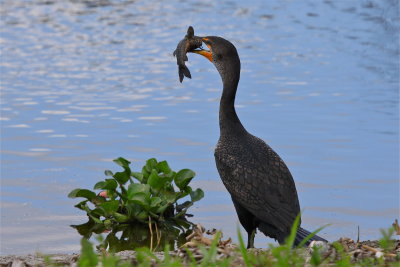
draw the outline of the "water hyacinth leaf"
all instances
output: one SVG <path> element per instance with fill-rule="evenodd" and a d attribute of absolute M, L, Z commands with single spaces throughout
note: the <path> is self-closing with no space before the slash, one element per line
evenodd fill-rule
<path fill-rule="evenodd" d="M 165 183 L 166 180 L 165 180 L 160 177 L 155 169 L 154 168 L 151 172 L 151 174 L 149 175 L 147 183 L 154 189 L 159 189 L 163 187 Z"/>
<path fill-rule="evenodd" d="M 202 189 L 198 188 L 194 191 L 193 191 L 190 193 L 191 201 L 194 202 L 198 201 L 204 197 L 204 193 Z"/>
<path fill-rule="evenodd" d="M 101 181 L 95 184 L 94 189 L 94 190 L 98 189 L 102 189 L 106 190 L 115 191 L 118 185 L 116 181 L 113 179 L 105 179 L 105 181 Z"/>
<path fill-rule="evenodd" d="M 90 200 L 97 196 L 96 195 L 95 193 L 89 190 L 85 189 L 79 189 L 79 188 L 72 191 L 68 194 L 68 197 L 71 198 L 83 197 L 89 200 Z"/>
<path fill-rule="evenodd" d="M 150 158 L 152 159 L 148 159 L 146 162 L 146 163 L 145 167 L 148 173 L 150 173 L 152 170 L 153 169 L 157 167 L 157 160 L 154 158 Z"/>
<path fill-rule="evenodd" d="M 89 238 L 91 235 L 93 231 L 92 230 L 93 228 L 96 224 L 90 217 L 89 218 L 88 222 L 84 223 L 85 224 L 75 225 L 71 225 L 71 227 L 75 228 L 78 232 L 78 233 L 86 238 Z"/>
<path fill-rule="evenodd" d="M 192 192 L 192 188 L 191 187 L 187 185 L 188 186 L 183 187 L 185 188 L 179 192 L 178 191 L 178 195 L 177 200 L 183 198 L 188 195 Z"/>
<path fill-rule="evenodd" d="M 129 219 L 130 218 L 126 215 L 116 212 L 113 215 L 113 216 L 116 220 L 118 222 L 123 223 L 128 221 Z"/>
<path fill-rule="evenodd" d="M 176 175 L 174 179 L 175 183 L 178 187 L 178 188 L 182 190 L 188 185 L 191 180 L 195 175 L 195 174 L 192 170 L 188 169 L 181 169 Z"/>
<path fill-rule="evenodd" d="M 117 211 L 119 207 L 119 201 L 117 200 L 113 200 L 111 201 L 107 201 L 99 205 L 99 209 L 100 208 L 104 210 L 106 215 L 110 215 Z"/>
<path fill-rule="evenodd" d="M 162 214 L 171 204 L 168 203 L 164 205 L 158 207 L 155 212 L 159 214 Z"/>
<path fill-rule="evenodd" d="M 129 200 L 141 206 L 146 209 L 148 209 L 150 208 L 149 203 L 149 194 L 143 193 L 144 192 L 139 192 L 135 194 Z"/>
<path fill-rule="evenodd" d="M 89 211 L 88 214 L 89 214 L 94 217 L 98 219 L 102 216 L 106 216 L 106 214 L 104 210 L 98 207 L 97 207 L 94 209 Z"/>
<path fill-rule="evenodd" d="M 176 174 L 176 173 L 172 171 L 172 172 L 166 174 L 162 174 L 161 176 L 165 181 L 165 185 L 166 183 L 168 187 L 169 183 L 172 187 L 173 188 L 172 184 L 170 183 L 173 181 Z"/>
<path fill-rule="evenodd" d="M 121 157 L 118 158 L 113 160 L 113 162 L 114 162 L 120 166 L 124 168 L 129 168 L 129 165 L 131 162 Z"/>
<path fill-rule="evenodd" d="M 100 196 L 95 196 L 97 197 L 92 198 L 90 202 L 91 202 L 96 206 L 97 206 L 106 201 L 106 199 L 105 198 Z"/>
<path fill-rule="evenodd" d="M 83 200 L 85 201 L 80 202 L 73 207 L 75 207 L 82 210 L 86 211 L 88 208 L 87 204 L 85 204 L 89 201 L 87 200 Z"/>
<path fill-rule="evenodd" d="M 105 181 L 99 181 L 101 182 L 97 182 L 93 188 L 95 190 L 99 189 L 103 189 L 104 185 L 105 185 Z"/>
<path fill-rule="evenodd" d="M 90 212 L 86 214 L 94 221 L 94 222 L 98 224 L 102 224 L 102 221 L 97 217 L 93 215 L 92 216 L 92 212 Z"/>
<path fill-rule="evenodd" d="M 95 184 L 94 189 L 101 189 L 113 191 L 117 188 L 118 184 L 114 179 L 105 179 L 105 181 L 101 181 Z"/>
<path fill-rule="evenodd" d="M 143 174 L 140 172 L 132 172 L 131 175 L 139 181 L 142 182 L 143 180 Z"/>
<path fill-rule="evenodd" d="M 162 201 L 160 197 L 152 197 L 150 200 L 150 207 L 152 208 L 156 208 L 160 205 Z"/>
<path fill-rule="evenodd" d="M 143 193 L 147 195 L 149 195 L 150 190 L 150 186 L 147 184 L 132 184 L 134 183 L 130 184 L 127 191 L 128 199 L 132 199 L 135 194 L 139 193 Z"/>
<path fill-rule="evenodd" d="M 162 161 L 158 163 L 157 164 L 157 170 L 160 172 L 164 172 L 162 173 L 167 174 L 171 173 L 172 170 L 170 168 L 167 162 L 168 161 Z"/>
<path fill-rule="evenodd" d="M 144 210 L 140 212 L 136 215 L 136 218 L 140 220 L 145 221 L 148 219 L 148 212 Z"/>
<path fill-rule="evenodd" d="M 147 171 L 146 166 L 143 166 L 142 171 L 143 178 L 141 182 L 143 183 L 147 183 L 147 180 L 149 175 L 151 171 Z"/>
<path fill-rule="evenodd" d="M 104 172 L 106 176 L 113 176 L 113 172 L 109 170 L 105 170 L 105 172 Z"/>
<path fill-rule="evenodd" d="M 179 193 L 177 193 L 165 190 L 161 190 L 159 195 L 162 199 L 163 200 L 166 202 L 171 203 L 171 204 L 175 202 Z"/>
<path fill-rule="evenodd" d="M 113 176 L 116 181 L 120 184 L 124 184 L 129 180 L 130 176 L 130 175 L 125 172 L 118 172 L 113 175 L 115 176 Z"/>
<path fill-rule="evenodd" d="M 135 203 L 130 200 L 128 200 L 125 207 L 126 208 L 128 217 L 132 217 L 140 211 L 142 210 L 142 207 L 139 205 Z"/>
<path fill-rule="evenodd" d="M 183 211 L 181 210 L 185 210 L 194 204 L 192 203 L 194 202 L 189 201 L 185 201 L 184 203 L 177 205 L 176 206 L 176 210 L 179 212 Z"/>
<path fill-rule="evenodd" d="M 103 189 L 113 191 L 115 191 L 118 186 L 117 182 L 113 179 L 106 179 L 105 181 L 106 183 Z"/>

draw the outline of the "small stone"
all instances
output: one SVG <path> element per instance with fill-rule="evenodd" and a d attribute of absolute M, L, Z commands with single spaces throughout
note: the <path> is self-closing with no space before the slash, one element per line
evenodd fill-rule
<path fill-rule="evenodd" d="M 13 261 L 11 267 L 26 267 L 26 266 L 25 262 L 17 259 Z"/>
<path fill-rule="evenodd" d="M 380 251 L 379 251 L 375 253 L 375 257 L 378 259 L 383 257 L 384 255 L 384 253 Z"/>
<path fill-rule="evenodd" d="M 325 253 L 328 250 L 329 246 L 326 242 L 322 241 L 313 241 L 308 245 L 310 246 L 308 246 L 311 252 L 315 251 L 314 250 L 314 248 L 318 248 L 318 249 L 321 253 Z"/>

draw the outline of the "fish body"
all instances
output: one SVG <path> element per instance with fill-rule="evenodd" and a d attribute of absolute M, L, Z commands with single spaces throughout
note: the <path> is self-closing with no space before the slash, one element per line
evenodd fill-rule
<path fill-rule="evenodd" d="M 185 64 L 185 61 L 188 61 L 187 52 L 191 51 L 197 48 L 200 48 L 202 44 L 202 40 L 200 37 L 194 36 L 194 30 L 192 26 L 189 26 L 186 36 L 179 42 L 176 49 L 173 53 L 173 54 L 177 59 L 177 60 L 179 79 L 182 84 L 184 77 L 191 78 L 191 74 L 189 70 Z"/>

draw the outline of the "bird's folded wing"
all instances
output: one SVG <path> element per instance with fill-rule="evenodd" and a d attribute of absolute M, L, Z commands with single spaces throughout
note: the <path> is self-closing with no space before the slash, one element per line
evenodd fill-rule
<path fill-rule="evenodd" d="M 237 154 L 221 157 L 216 156 L 217 167 L 221 177 L 229 193 L 244 207 L 260 220 L 274 226 L 284 232 L 289 230 L 295 218 L 300 211 L 297 194 L 294 182 L 289 170 L 285 164 L 277 154 L 267 145 L 262 140 L 257 138 L 262 148 L 255 151 L 248 152 L 248 148 L 243 154 Z"/>

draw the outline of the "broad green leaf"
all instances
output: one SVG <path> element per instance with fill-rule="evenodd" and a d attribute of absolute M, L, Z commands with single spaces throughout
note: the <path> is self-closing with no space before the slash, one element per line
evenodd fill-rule
<path fill-rule="evenodd" d="M 87 200 L 83 200 L 85 201 L 80 202 L 73 207 L 75 207 L 82 210 L 86 211 L 88 208 L 87 204 L 85 204 L 89 201 Z"/>
<path fill-rule="evenodd" d="M 128 221 L 129 219 L 129 217 L 123 214 L 117 212 L 116 211 L 113 215 L 117 222 L 123 223 Z"/>
<path fill-rule="evenodd" d="M 167 162 L 168 161 L 162 161 L 158 163 L 157 164 L 157 170 L 160 172 L 164 172 L 162 173 L 167 174 L 171 173 L 171 170 Z"/>
<path fill-rule="evenodd" d="M 130 176 L 130 175 L 125 172 L 119 172 L 115 173 L 113 177 L 114 177 L 114 179 L 118 181 L 119 184 L 124 184 L 129 180 Z"/>
<path fill-rule="evenodd" d="M 142 211 L 136 215 L 136 218 L 143 221 L 147 221 L 148 217 L 148 212 L 144 210 Z"/>
<path fill-rule="evenodd" d="M 176 206 L 176 209 L 178 213 L 174 216 L 174 218 L 178 218 L 185 214 L 188 208 L 192 206 L 193 204 L 193 202 L 189 201 L 185 201 L 185 202 Z"/>
<path fill-rule="evenodd" d="M 198 201 L 204 197 L 204 193 L 202 189 L 198 188 L 196 190 L 191 192 L 190 194 L 191 198 L 191 201 L 194 202 Z"/>
<path fill-rule="evenodd" d="M 86 238 L 90 238 L 93 232 L 93 228 L 96 224 L 90 217 L 89 218 L 88 222 L 84 223 L 85 224 L 75 225 L 71 225 L 71 227 L 75 228 L 78 232 L 81 235 Z"/>
<path fill-rule="evenodd" d="M 83 238 L 81 240 L 81 254 L 78 261 L 78 266 L 81 267 L 85 266 L 86 267 L 93 267 L 97 266 L 98 262 L 98 257 L 96 253 L 94 252 L 93 247 L 93 246 L 87 239 Z"/>
<path fill-rule="evenodd" d="M 142 175 L 143 177 L 141 182 L 143 183 L 147 183 L 147 180 L 149 175 L 151 171 L 152 170 L 148 171 L 146 170 L 146 166 L 143 166 L 142 171 Z"/>
<path fill-rule="evenodd" d="M 118 183 L 113 179 L 105 179 L 105 184 L 103 188 L 101 188 L 107 190 L 111 191 L 115 191 L 118 186 Z"/>
<path fill-rule="evenodd" d="M 131 162 L 121 157 L 118 158 L 113 160 L 114 162 L 120 166 L 125 168 L 129 168 L 129 165 Z"/>
<path fill-rule="evenodd" d="M 195 175 L 195 174 L 192 170 L 188 169 L 181 169 L 176 175 L 174 179 L 175 183 L 178 187 L 178 188 L 182 190 L 188 185 L 191 180 Z"/>
<path fill-rule="evenodd" d="M 139 205 L 135 203 L 130 200 L 128 200 L 125 207 L 126 208 L 128 217 L 132 218 L 132 216 L 133 216 L 142 210 L 143 210 L 142 206 Z"/>
<path fill-rule="evenodd" d="M 103 209 L 105 211 L 106 215 L 110 215 L 117 211 L 119 207 L 119 201 L 117 200 L 110 200 L 112 201 L 107 201 L 99 205 L 99 208 Z"/>
<path fill-rule="evenodd" d="M 191 201 L 185 201 L 185 202 L 176 206 L 176 210 L 179 212 L 188 208 L 193 205 L 193 202 Z"/>
<path fill-rule="evenodd" d="M 155 208 L 159 207 L 162 201 L 160 197 L 152 197 L 150 200 L 150 204 L 151 208 Z"/>
<path fill-rule="evenodd" d="M 156 213 L 159 214 L 163 213 L 171 204 L 167 203 L 167 204 L 161 206 L 156 209 Z"/>
<path fill-rule="evenodd" d="M 102 203 L 106 201 L 106 200 L 105 198 L 100 196 L 95 196 L 97 197 L 92 198 L 90 202 L 92 202 L 95 206 L 96 204 L 96 206 L 101 204 Z"/>
<path fill-rule="evenodd" d="M 132 199 L 133 198 L 135 194 L 139 193 L 143 193 L 147 195 L 149 195 L 150 190 L 150 186 L 147 184 L 137 184 L 133 183 L 131 184 L 130 184 L 127 191 L 128 199 Z"/>
<path fill-rule="evenodd" d="M 79 188 L 72 191 L 68 194 L 68 197 L 71 198 L 83 197 L 89 200 L 90 200 L 95 197 L 96 197 L 96 194 L 93 192 L 89 190 L 85 189 L 79 189 Z"/>
<path fill-rule="evenodd" d="M 97 182 L 93 188 L 95 190 L 99 189 L 103 189 L 103 187 L 104 187 L 106 182 L 104 181 L 99 181 L 101 182 Z"/>
<path fill-rule="evenodd" d="M 187 185 L 188 186 L 183 187 L 185 188 L 179 192 L 177 192 L 177 196 L 176 200 L 183 198 L 190 194 L 192 192 L 192 188 L 191 187 Z"/>
<path fill-rule="evenodd" d="M 154 168 L 151 172 L 151 174 L 149 175 L 147 183 L 154 189 L 159 189 L 163 187 L 165 183 L 166 180 L 165 180 L 160 177 L 155 169 Z"/>
<path fill-rule="evenodd" d="M 141 206 L 146 209 L 149 209 L 149 195 L 145 193 L 141 192 L 137 192 L 139 193 L 134 194 L 130 200 L 131 201 Z"/>
<path fill-rule="evenodd" d="M 108 176 L 113 176 L 113 172 L 109 170 L 105 170 L 105 175 Z"/>
<path fill-rule="evenodd" d="M 135 178 L 141 182 L 143 181 L 143 174 L 140 172 L 132 172 L 131 175 Z"/>
<path fill-rule="evenodd" d="M 107 220 L 103 220 L 105 221 L 103 222 L 105 227 L 109 228 L 110 227 L 112 226 L 112 221 L 109 219 L 105 219 Z"/>
<path fill-rule="evenodd" d="M 152 170 L 153 169 L 157 167 L 157 160 L 155 158 L 151 158 L 147 160 L 146 163 L 145 167 L 148 173 L 150 173 Z"/>
<path fill-rule="evenodd" d="M 88 215 L 90 215 L 98 219 L 102 216 L 106 216 L 104 209 L 102 209 L 98 207 L 94 208 L 96 209 L 90 210 L 89 209 Z"/>
<path fill-rule="evenodd" d="M 99 218 L 100 216 L 104 216 L 104 211 L 101 210 L 97 208 L 93 210 L 89 210 L 89 212 L 87 212 L 87 214 L 94 222 L 98 224 L 102 224 L 102 222 Z"/>
<path fill-rule="evenodd" d="M 102 189 L 106 190 L 115 191 L 118 185 L 118 183 L 113 179 L 105 179 L 105 181 L 101 181 L 95 184 L 94 189 Z"/>
<path fill-rule="evenodd" d="M 175 202 L 179 193 L 172 192 L 165 190 L 161 190 L 159 195 L 162 199 L 164 201 L 170 203 L 170 204 Z"/>

